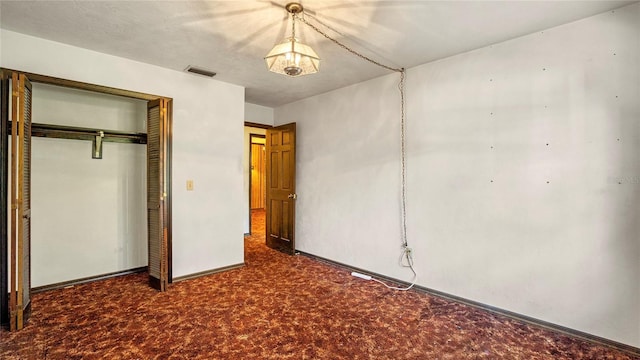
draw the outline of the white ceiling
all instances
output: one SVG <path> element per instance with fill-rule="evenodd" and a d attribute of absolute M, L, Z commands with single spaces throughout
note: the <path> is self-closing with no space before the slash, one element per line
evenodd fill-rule
<path fill-rule="evenodd" d="M 183 70 L 190 64 L 218 72 L 216 79 L 246 87 L 246 102 L 273 107 L 380 76 L 389 72 L 353 56 L 305 26 L 299 24 L 302 33 L 301 40 L 313 47 L 322 59 L 319 73 L 296 78 L 290 78 L 267 71 L 263 58 L 274 44 L 290 33 L 285 10 L 277 4 L 285 5 L 287 0 L 261 1 L 0 1 L 0 27 L 14 31 L 177 70 Z M 302 4 L 323 23 L 320 27 L 336 38 L 362 53 L 390 66 L 407 68 L 542 30 L 626 5 L 636 1 L 369 1 L 348 0 L 338 1 L 303 0 Z"/>

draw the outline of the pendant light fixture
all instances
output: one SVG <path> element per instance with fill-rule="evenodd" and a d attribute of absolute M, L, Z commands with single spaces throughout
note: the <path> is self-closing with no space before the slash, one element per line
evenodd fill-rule
<path fill-rule="evenodd" d="M 418 275 L 414 268 L 413 251 L 409 246 L 407 241 L 406 206 L 406 143 L 405 88 L 406 72 L 404 68 L 396 68 L 381 63 L 351 48 L 328 34 L 317 26 L 311 23 L 304 17 L 298 18 L 298 14 L 303 12 L 303 6 L 298 3 L 289 3 L 284 7 L 292 16 L 292 36 L 274 47 L 265 58 L 269 70 L 278 73 L 288 75 L 293 77 L 318 72 L 320 60 L 317 55 L 309 46 L 299 43 L 295 37 L 295 22 L 299 21 L 308 26 L 324 37 L 350 53 L 370 63 L 393 72 L 401 73 L 398 87 L 400 94 L 400 110 L 401 184 L 400 188 L 401 198 L 401 230 L 402 252 L 400 259 L 401 265 L 410 269 L 413 274 L 412 283 L 406 287 L 391 286 L 368 275 L 355 272 L 351 275 L 367 280 L 374 280 L 381 283 L 391 289 L 403 291 L 410 290 L 417 283 Z M 318 19 L 309 14 L 310 18 L 322 24 Z"/>
<path fill-rule="evenodd" d="M 296 36 L 296 22 L 298 14 L 302 13 L 304 7 L 299 3 L 289 3 L 284 8 L 291 14 L 292 28 L 292 32 L 291 37 L 274 46 L 264 59 L 269 70 L 276 73 L 288 75 L 293 77 L 315 73 L 319 71 L 319 67 L 320 59 L 314 50 L 309 46 L 299 42 Z"/>

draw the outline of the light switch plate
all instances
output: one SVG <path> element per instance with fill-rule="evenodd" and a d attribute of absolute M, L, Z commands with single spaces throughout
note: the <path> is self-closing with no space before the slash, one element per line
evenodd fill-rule
<path fill-rule="evenodd" d="M 194 189 L 194 185 L 193 180 L 187 180 L 186 185 L 187 192 L 188 191 L 193 191 Z"/>

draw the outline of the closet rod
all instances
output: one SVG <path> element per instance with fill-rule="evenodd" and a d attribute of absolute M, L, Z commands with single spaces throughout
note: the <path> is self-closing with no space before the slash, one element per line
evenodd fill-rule
<path fill-rule="evenodd" d="M 46 124 L 32 123 L 32 128 L 31 133 L 32 137 L 37 137 L 56 138 L 78 140 L 94 141 L 97 135 L 102 131 L 104 135 L 102 141 L 107 142 L 124 143 L 143 144 L 147 144 L 147 134 L 109 130 L 102 130 L 98 129 Z M 11 120 L 7 124 L 11 129 Z"/>

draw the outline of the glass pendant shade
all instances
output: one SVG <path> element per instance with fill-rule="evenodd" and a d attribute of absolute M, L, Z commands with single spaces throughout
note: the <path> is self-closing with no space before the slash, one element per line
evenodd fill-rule
<path fill-rule="evenodd" d="M 315 73 L 319 71 L 319 67 L 320 59 L 313 49 L 309 46 L 301 43 L 296 39 L 292 37 L 279 44 L 275 45 L 273 49 L 269 52 L 265 58 L 266 63 L 269 70 L 276 73 L 292 76 L 297 76 Z"/>

